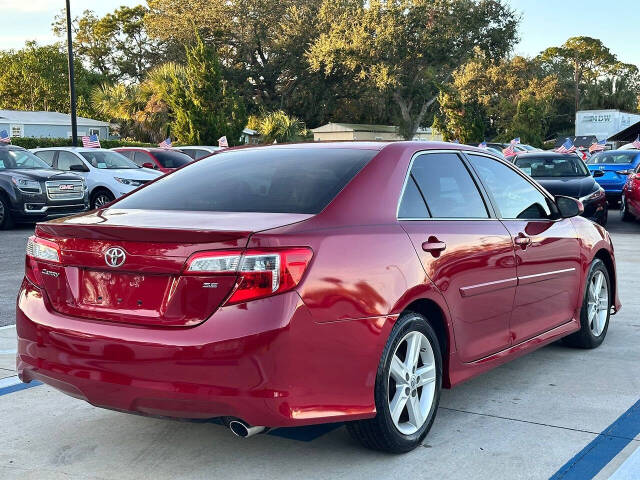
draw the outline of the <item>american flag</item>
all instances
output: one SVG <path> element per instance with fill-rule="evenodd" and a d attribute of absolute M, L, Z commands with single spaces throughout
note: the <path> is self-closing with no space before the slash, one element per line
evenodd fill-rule
<path fill-rule="evenodd" d="M 486 149 L 488 148 L 487 143 L 488 142 L 484 141 L 478 145 L 479 148 Z"/>
<path fill-rule="evenodd" d="M 101 147 L 98 135 L 94 134 L 93 135 L 87 136 L 83 136 L 82 139 L 83 147 L 86 148 L 101 148 Z"/>
<path fill-rule="evenodd" d="M 637 149 L 640 149 L 640 134 L 637 139 L 633 142 L 632 141 L 632 146 Z"/>
<path fill-rule="evenodd" d="M 606 148 L 606 139 L 596 142 L 594 142 L 589 148 L 589 153 L 592 153 L 605 150 Z"/>
<path fill-rule="evenodd" d="M 159 143 L 159 147 L 164 149 L 168 149 L 172 148 L 172 143 L 170 138 L 168 138 Z"/>
<path fill-rule="evenodd" d="M 502 150 L 502 152 L 505 157 L 512 156 L 516 155 L 517 153 L 514 146 L 515 145 L 512 141 L 508 147 Z"/>
<path fill-rule="evenodd" d="M 225 136 L 223 136 L 219 138 L 218 143 L 219 147 L 227 148 L 229 146 L 228 144 L 227 137 Z"/>
<path fill-rule="evenodd" d="M 558 153 L 572 153 L 576 151 L 576 148 L 570 138 L 567 138 L 565 142 L 559 147 L 554 150 Z"/>
<path fill-rule="evenodd" d="M 520 144 L 520 137 L 515 137 L 517 138 L 512 139 L 510 143 L 513 145 L 518 144 Z"/>
<path fill-rule="evenodd" d="M 1 131 L 0 132 L 0 143 L 11 143 L 11 139 L 7 131 L 8 130 L 3 130 Z"/>

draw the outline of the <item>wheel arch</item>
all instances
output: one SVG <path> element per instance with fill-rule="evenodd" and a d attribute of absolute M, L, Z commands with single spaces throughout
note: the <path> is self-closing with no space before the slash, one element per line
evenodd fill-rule
<path fill-rule="evenodd" d="M 100 184 L 95 186 L 94 186 L 89 193 L 89 198 L 92 199 L 97 193 L 101 191 L 105 191 L 112 195 L 115 199 L 116 196 L 110 188 L 104 185 Z"/>
<path fill-rule="evenodd" d="M 612 257 L 609 251 L 605 248 L 601 248 L 597 250 L 593 258 L 596 259 L 600 259 L 604 263 L 609 275 L 612 292 L 611 298 L 616 300 L 617 296 L 617 288 L 616 271 L 614 262 Z"/>
<path fill-rule="evenodd" d="M 449 360 L 451 353 L 454 349 L 453 335 L 449 328 L 446 314 L 440 305 L 432 299 L 426 298 L 420 298 L 414 300 L 403 309 L 402 313 L 411 312 L 418 313 L 424 316 L 428 321 L 435 331 L 438 338 L 439 346 L 441 351 L 443 364 L 443 386 L 448 389 L 451 385 L 449 367 L 450 363 Z"/>

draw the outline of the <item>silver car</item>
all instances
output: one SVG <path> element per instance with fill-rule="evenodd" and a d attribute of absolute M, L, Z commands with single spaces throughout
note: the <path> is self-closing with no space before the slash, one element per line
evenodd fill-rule
<path fill-rule="evenodd" d="M 124 156 L 111 150 L 95 148 L 69 147 L 33 148 L 32 152 L 52 167 L 64 171 L 71 171 L 78 174 L 84 178 L 89 192 L 89 202 L 92 209 L 101 208 L 106 204 L 126 194 L 144 184 L 159 177 L 163 174 L 152 169 L 140 167 Z"/>

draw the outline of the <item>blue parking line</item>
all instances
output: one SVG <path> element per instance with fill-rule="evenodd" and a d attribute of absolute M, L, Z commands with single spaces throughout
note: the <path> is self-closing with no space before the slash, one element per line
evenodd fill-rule
<path fill-rule="evenodd" d="M 594 477 L 640 433 L 640 399 L 606 429 L 555 473 L 549 480 L 588 480 Z"/>
<path fill-rule="evenodd" d="M 16 392 L 22 390 L 42 385 L 42 382 L 36 381 L 35 380 L 27 384 L 22 382 L 0 388 L 0 396 Z"/>

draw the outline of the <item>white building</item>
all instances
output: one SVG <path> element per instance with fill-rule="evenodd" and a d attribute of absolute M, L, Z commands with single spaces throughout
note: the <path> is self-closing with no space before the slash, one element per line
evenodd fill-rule
<path fill-rule="evenodd" d="M 311 130 L 314 135 L 314 141 L 352 141 L 356 140 L 373 141 L 394 141 L 404 139 L 398 134 L 398 126 L 359 124 L 336 123 L 329 123 Z M 429 141 L 442 141 L 443 136 L 429 128 L 419 128 L 412 140 Z"/>
<path fill-rule="evenodd" d="M 0 131 L 6 130 L 11 137 L 63 138 L 71 138 L 71 115 L 56 112 L 0 110 Z M 77 116 L 78 135 L 82 136 L 95 134 L 101 139 L 109 139 L 109 123 L 97 120 Z"/>
<path fill-rule="evenodd" d="M 608 139 L 623 130 L 640 121 L 640 114 L 629 113 L 618 110 L 585 110 L 576 112 L 575 133 L 576 136 L 586 136 L 595 135 L 599 140 Z"/>

